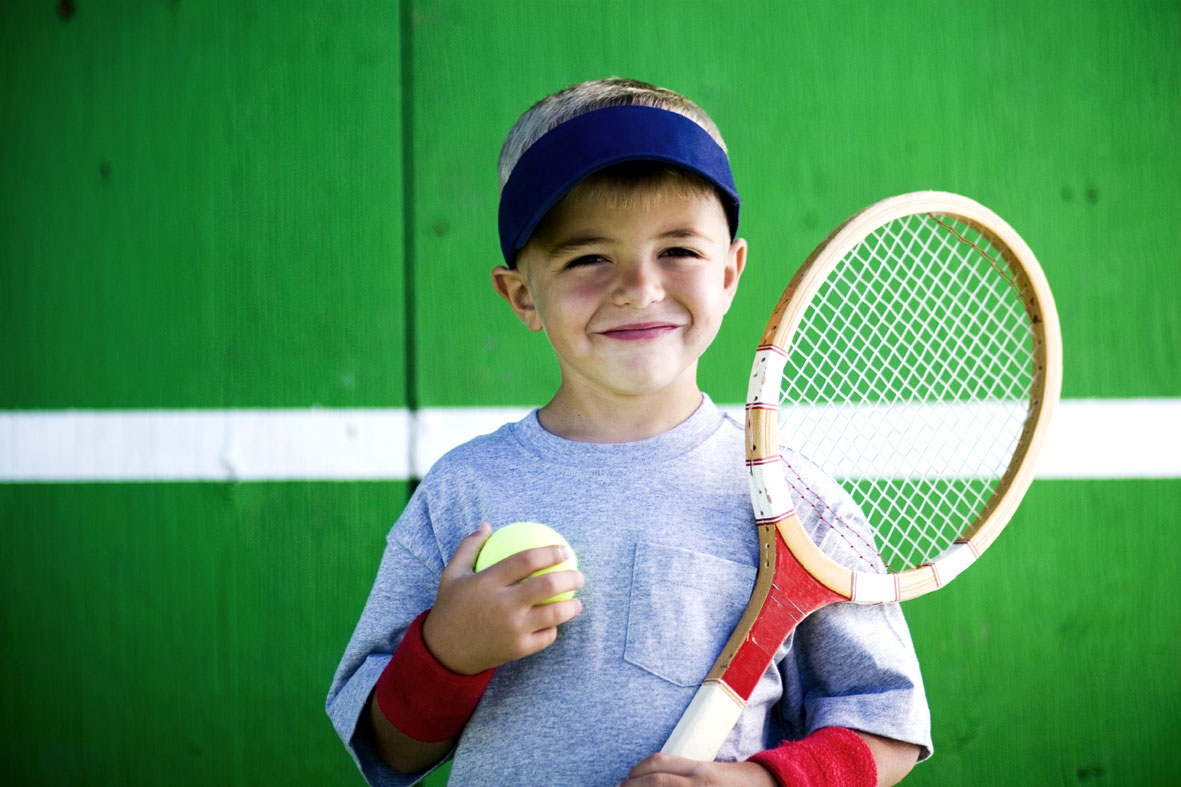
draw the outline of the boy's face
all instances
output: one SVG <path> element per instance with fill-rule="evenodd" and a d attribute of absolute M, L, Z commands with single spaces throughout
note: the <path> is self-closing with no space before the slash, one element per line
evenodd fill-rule
<path fill-rule="evenodd" d="M 727 220 L 719 200 L 711 194 L 684 195 L 673 189 L 655 188 L 643 195 L 621 194 L 619 199 L 600 200 L 571 193 L 552 210 L 518 258 L 517 270 L 499 267 L 492 272 L 496 288 L 531 331 L 544 330 L 558 358 L 563 388 L 581 393 L 614 396 L 638 396 L 695 389 L 697 360 L 713 340 L 730 305 L 745 262 L 746 244 L 742 239 L 731 242 Z"/>

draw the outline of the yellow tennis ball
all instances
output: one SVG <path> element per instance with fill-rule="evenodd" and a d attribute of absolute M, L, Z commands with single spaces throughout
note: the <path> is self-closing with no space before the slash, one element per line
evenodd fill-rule
<path fill-rule="evenodd" d="M 516 522 L 504 526 L 494 531 L 485 542 L 477 556 L 475 567 L 477 572 L 523 550 L 546 546 L 559 545 L 570 548 L 566 540 L 552 528 L 538 522 Z M 577 558 L 572 549 L 570 549 L 570 558 L 556 565 L 535 572 L 530 576 L 536 576 L 554 571 L 573 570 L 577 568 Z M 555 595 L 541 603 L 549 603 L 573 598 L 574 590 Z"/>

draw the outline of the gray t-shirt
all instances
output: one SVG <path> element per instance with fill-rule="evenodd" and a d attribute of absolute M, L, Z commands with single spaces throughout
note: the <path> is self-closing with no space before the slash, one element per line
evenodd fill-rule
<path fill-rule="evenodd" d="M 758 543 L 749 497 L 742 428 L 707 399 L 687 421 L 653 438 L 626 444 L 579 443 L 560 438 L 543 430 L 535 414 L 454 449 L 432 467 L 391 531 L 374 586 L 330 688 L 326 707 L 336 729 L 371 785 L 407 785 L 423 776 L 396 774 L 379 761 L 357 730 L 359 716 L 377 679 L 413 618 L 433 604 L 441 571 L 459 543 L 484 520 L 495 526 L 528 519 L 552 525 L 571 543 L 585 577 L 582 615 L 561 626 L 556 643 L 537 654 L 499 667 L 455 747 L 451 784 L 614 785 L 639 761 L 660 749 L 741 616 L 755 583 Z M 826 726 L 843 726 L 918 744 L 926 757 L 931 751 L 929 713 L 909 632 L 898 605 L 836 604 L 809 616 L 778 652 L 721 752 L 720 760 L 737 760 Z M 818 474 L 808 484 L 829 499 L 844 496 L 837 486 Z"/>

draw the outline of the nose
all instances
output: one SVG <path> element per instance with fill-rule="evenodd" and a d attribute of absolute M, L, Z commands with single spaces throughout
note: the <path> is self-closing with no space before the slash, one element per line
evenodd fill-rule
<path fill-rule="evenodd" d="M 658 267 L 653 263 L 643 260 L 621 262 L 617 267 L 612 298 L 614 305 L 641 308 L 660 301 L 664 296 L 663 284 Z"/>

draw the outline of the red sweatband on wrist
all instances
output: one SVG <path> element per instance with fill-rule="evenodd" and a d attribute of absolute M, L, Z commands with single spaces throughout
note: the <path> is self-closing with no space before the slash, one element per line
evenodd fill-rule
<path fill-rule="evenodd" d="M 430 609 L 415 619 L 378 680 L 375 689 L 375 698 L 383 714 L 396 729 L 411 738 L 426 743 L 445 742 L 457 737 L 475 709 L 493 674 L 493 669 L 469 676 L 453 672 L 441 664 L 429 651 L 423 638 L 423 623 Z"/>
<path fill-rule="evenodd" d="M 777 748 L 756 753 L 747 760 L 765 767 L 782 787 L 874 787 L 877 782 L 877 769 L 873 754 L 863 739 L 854 731 L 841 727 L 826 727 L 818 730 L 800 741 L 786 741 Z"/>

